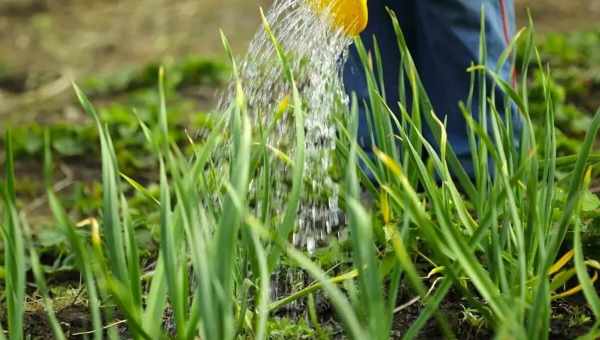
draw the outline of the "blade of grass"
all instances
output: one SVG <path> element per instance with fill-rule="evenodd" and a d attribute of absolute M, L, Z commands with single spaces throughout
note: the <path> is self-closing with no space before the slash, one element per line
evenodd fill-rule
<path fill-rule="evenodd" d="M 119 215 L 119 200 L 120 194 L 116 161 L 114 150 L 110 136 L 107 130 L 101 121 L 99 116 L 87 97 L 76 84 L 72 84 L 80 103 L 84 109 L 95 121 L 100 137 L 101 148 L 102 170 L 103 201 L 102 208 L 103 212 L 102 217 L 102 226 L 105 235 L 110 267 L 118 279 L 127 284 L 127 263 L 124 249 L 123 230 Z"/>
<path fill-rule="evenodd" d="M 50 297 L 49 291 L 41 264 L 40 263 L 39 257 L 32 240 L 31 231 L 25 220 L 23 219 L 24 234 L 28 244 L 30 264 L 37 287 L 38 290 L 42 298 L 43 304 L 54 338 L 58 340 L 66 340 L 65 335 L 56 316 L 53 306 L 53 302 Z"/>
<path fill-rule="evenodd" d="M 374 339 L 385 339 L 389 337 L 389 326 L 387 322 L 384 300 L 382 294 L 383 288 L 378 268 L 376 254 L 377 249 L 374 244 L 372 227 L 370 218 L 358 201 L 360 190 L 356 172 L 357 160 L 356 155 L 357 143 L 355 138 L 350 151 L 347 171 L 347 178 L 346 183 L 348 191 L 346 201 L 349 218 L 349 230 L 353 247 L 354 266 L 359 269 L 359 287 L 361 303 L 366 309 L 366 313 L 369 317 L 366 322 L 369 335 Z M 358 126 L 358 118 L 355 110 L 352 119 L 352 130 L 355 137 Z"/>
<path fill-rule="evenodd" d="M 587 301 L 591 308 L 596 319 L 596 320 L 600 320 L 600 298 L 596 289 L 591 279 L 588 274 L 585 262 L 581 237 L 581 221 L 576 217 L 574 229 L 574 240 L 575 264 L 577 275 Z M 584 187 L 587 188 L 591 179 L 591 169 L 588 169 L 584 181 L 588 184 L 584 184 Z"/>
<path fill-rule="evenodd" d="M 25 249 L 21 222 L 18 215 L 16 205 L 14 158 L 11 130 L 7 130 L 5 137 L 5 148 L 6 152 L 5 169 L 5 178 L 1 193 L 4 203 L 4 221 L 0 227 L 4 247 L 5 285 L 5 296 L 7 308 L 8 336 L 12 339 L 20 340 L 23 339 L 25 296 L 25 286 L 26 282 L 25 271 Z"/>
<path fill-rule="evenodd" d="M 283 219 L 276 232 L 278 239 L 286 239 L 295 226 L 297 212 L 300 202 L 302 192 L 304 171 L 305 147 L 304 115 L 302 101 L 300 94 L 296 86 L 293 73 L 290 68 L 289 63 L 280 44 L 275 37 L 265 16 L 261 8 L 261 16 L 264 28 L 270 39 L 276 51 L 280 63 L 283 69 L 284 74 L 292 89 L 293 117 L 294 115 L 296 141 L 295 146 L 294 164 L 292 176 L 292 186 L 287 201 L 287 205 L 285 209 Z M 280 248 L 271 246 L 269 250 L 269 271 L 273 271 L 278 263 L 281 252 Z"/>

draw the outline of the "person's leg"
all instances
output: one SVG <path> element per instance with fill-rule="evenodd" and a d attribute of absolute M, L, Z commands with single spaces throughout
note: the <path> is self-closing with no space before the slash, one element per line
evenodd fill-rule
<path fill-rule="evenodd" d="M 408 43 L 411 47 L 415 44 L 414 40 L 416 31 L 414 25 L 414 0 L 370 0 L 369 5 L 369 24 L 361 36 L 367 50 L 372 52 L 374 45 L 373 36 L 377 41 L 383 61 L 387 103 L 393 109 L 397 108 L 400 64 L 400 57 L 396 37 L 389 14 L 386 9 L 387 6 L 396 13 Z M 356 50 L 352 45 L 344 70 L 344 83 L 346 91 L 349 95 L 355 93 L 359 102 L 359 130 L 358 135 L 359 143 L 367 153 L 371 153 L 371 133 L 368 128 L 366 112 L 363 102 L 368 100 L 368 91 L 364 75 L 364 69 Z"/>
<path fill-rule="evenodd" d="M 469 91 L 471 75 L 465 71 L 472 63 L 476 63 L 479 58 L 481 18 L 482 5 L 485 11 L 488 68 L 494 69 L 497 62 L 512 37 L 514 28 L 514 6 L 512 0 L 438 0 L 434 1 L 416 1 L 417 53 L 416 64 L 437 115 L 442 120 L 446 119 L 449 142 L 469 173 L 473 176 L 473 169 L 467 135 L 467 126 L 458 106 L 458 101 L 466 101 Z M 496 86 L 497 107 L 500 113 L 504 113 L 504 96 Z M 511 66 L 507 63 L 502 70 L 502 76 L 508 81 L 511 77 Z M 472 110 L 475 119 L 479 116 L 479 103 L 475 94 Z M 517 137 L 522 124 L 517 115 L 513 115 Z M 488 78 L 488 87 L 491 91 L 492 80 Z"/>
<path fill-rule="evenodd" d="M 381 49 L 384 67 L 386 93 L 388 104 L 392 109 L 397 109 L 398 91 L 398 77 L 400 65 L 400 59 L 394 32 L 385 5 L 396 12 L 422 80 L 436 112 L 439 117 L 447 120 L 449 141 L 469 174 L 473 175 L 472 163 L 468 142 L 466 124 L 458 106 L 459 101 L 467 100 L 470 84 L 470 76 L 466 71 L 472 62 L 476 62 L 479 58 L 480 19 L 482 4 L 486 9 L 486 28 L 488 59 L 488 65 L 493 68 L 514 32 L 514 6 L 512 0 L 445 0 L 425 1 L 403 0 L 375 0 L 369 2 L 369 25 L 361 37 L 370 51 L 373 47 L 372 36 L 376 37 Z M 371 151 L 371 137 L 362 100 L 369 99 L 362 66 L 354 48 L 352 48 L 344 72 L 344 82 L 348 93 L 356 93 L 360 102 L 359 143 L 367 152 Z M 510 78 L 510 65 L 505 65 L 501 73 L 506 80 Z M 503 112 L 502 95 L 497 88 L 497 94 L 499 111 Z M 473 116 L 478 117 L 478 101 L 473 102 Z M 514 114 L 516 130 L 520 130 L 520 120 Z M 515 131 L 515 135 L 519 136 L 519 131 Z"/>

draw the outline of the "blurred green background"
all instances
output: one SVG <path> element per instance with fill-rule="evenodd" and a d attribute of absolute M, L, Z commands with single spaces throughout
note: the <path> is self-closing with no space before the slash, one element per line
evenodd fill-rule
<path fill-rule="evenodd" d="M 48 114 L 62 111 L 62 118 L 74 119 L 72 109 L 54 100 L 71 91 L 69 81 L 126 73 L 150 63 L 169 63 L 192 55 L 219 59 L 223 56 L 218 29 L 222 29 L 231 40 L 234 51 L 241 55 L 258 24 L 258 6 L 269 6 L 270 0 L 128 0 L 124 1 L 108 0 L 0 0 L 0 118 L 2 125 L 49 120 Z M 600 0 L 517 0 L 517 10 L 521 24 L 526 15 L 526 8 L 531 8 L 538 30 L 543 33 L 597 30 L 600 25 Z M 204 89 L 198 93 L 200 108 L 209 109 L 213 91 Z M 41 106 L 30 109 L 32 102 L 40 102 Z"/>
<path fill-rule="evenodd" d="M 143 183 L 154 182 L 156 161 L 149 152 L 137 122 L 138 118 L 150 124 L 156 119 L 156 77 L 159 64 L 167 68 L 170 124 L 176 127 L 174 138 L 182 144 L 186 143 L 186 132 L 194 133 L 207 124 L 219 90 L 228 77 L 229 68 L 225 62 L 219 34 L 219 28 L 230 38 L 235 54 L 242 55 L 259 24 L 259 6 L 269 6 L 269 0 L 18 0 L 0 0 L 0 133 L 9 128 L 13 131 L 17 154 L 18 191 L 26 211 L 34 221 L 46 222 L 40 167 L 44 128 L 52 134 L 52 148 L 57 159 L 57 188 L 71 204 L 72 213 L 84 217 L 94 212 L 98 202 L 98 145 L 96 130 L 74 99 L 71 82 L 75 81 L 90 95 L 113 134 L 121 167 L 126 174 Z M 516 0 L 520 26 L 525 22 L 527 7 L 531 9 L 535 21 L 544 60 L 551 65 L 556 82 L 552 90 L 559 103 L 557 118 L 560 129 L 559 147 L 565 154 L 576 150 L 593 112 L 600 104 L 600 0 Z M 532 99 L 541 98 L 539 79 L 533 71 L 532 82 Z"/>

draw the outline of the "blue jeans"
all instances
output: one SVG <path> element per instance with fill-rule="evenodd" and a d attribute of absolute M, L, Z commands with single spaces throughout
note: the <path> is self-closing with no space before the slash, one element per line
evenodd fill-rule
<path fill-rule="evenodd" d="M 486 33 L 488 66 L 493 69 L 512 36 L 515 29 L 514 5 L 512 0 L 369 0 L 369 24 L 361 36 L 368 51 L 373 48 L 372 36 L 376 37 L 382 56 L 387 100 L 389 107 L 398 111 L 400 58 L 395 35 L 389 16 L 385 8 L 388 7 L 396 13 L 418 71 L 437 115 L 442 121 L 447 120 L 447 130 L 449 142 L 469 174 L 473 175 L 466 123 L 458 105 L 459 101 L 466 101 L 469 92 L 471 76 L 466 70 L 472 63 L 477 63 L 479 57 L 482 4 L 485 9 Z M 369 97 L 362 67 L 356 50 L 352 47 L 344 71 L 344 84 L 348 93 L 356 93 L 360 104 Z M 371 137 L 364 108 L 360 108 L 359 143 L 367 152 L 371 151 Z M 503 94 L 496 88 L 497 108 L 504 113 Z M 474 95 L 472 111 L 474 118 L 479 117 L 477 91 Z M 502 76 L 508 81 L 511 77 L 511 66 L 508 62 L 502 69 Z M 514 115 L 515 136 L 520 136 L 521 123 L 517 115 Z M 426 135 L 434 145 L 431 134 L 425 131 Z M 488 80 L 490 90 L 492 81 Z"/>

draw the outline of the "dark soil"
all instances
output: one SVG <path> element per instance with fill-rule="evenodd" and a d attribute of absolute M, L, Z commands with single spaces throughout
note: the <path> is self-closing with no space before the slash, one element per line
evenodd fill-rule
<path fill-rule="evenodd" d="M 76 335 L 79 333 L 85 333 L 93 329 L 89 317 L 89 309 L 83 305 L 71 305 L 57 311 L 57 317 L 64 332 L 70 339 L 82 339 L 84 335 Z M 25 313 L 25 327 L 24 332 L 33 339 L 47 339 L 51 333 L 51 327 L 48 321 L 46 314 L 43 310 Z"/>
<path fill-rule="evenodd" d="M 581 305 L 580 301 L 560 300 L 553 304 L 553 318 L 550 331 L 551 339 L 562 340 L 573 339 L 586 334 L 592 325 L 593 315 L 589 309 Z M 486 324 L 478 318 L 474 318 L 464 307 L 465 303 L 459 299 L 451 296 L 441 305 L 440 312 L 446 317 L 453 331 L 460 340 L 492 339 L 494 335 Z M 89 335 L 92 328 L 88 307 L 82 304 L 72 304 L 56 311 L 57 317 L 65 333 L 69 339 L 83 339 L 85 335 Z M 48 339 L 51 329 L 45 312 L 40 306 L 39 310 L 27 312 L 25 316 L 25 333 L 33 339 Z M 401 339 L 404 334 L 419 316 L 423 307 L 420 303 L 416 303 L 395 314 L 394 325 L 390 339 Z M 429 340 L 445 339 L 434 317 L 427 322 L 417 339 Z M 341 329 L 335 333 L 342 336 L 341 326 L 334 319 L 335 312 L 330 308 L 323 307 L 321 303 L 320 313 L 321 323 L 335 329 Z M 126 326 L 120 319 L 113 322 L 121 335 L 126 336 Z M 170 328 L 166 331 L 173 331 L 168 310 L 165 319 L 165 327 Z M 293 317 L 305 317 L 300 314 Z"/>

